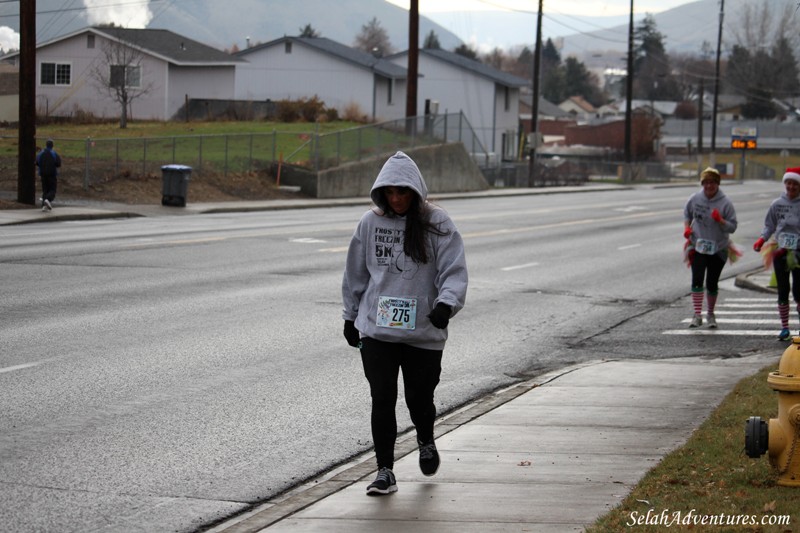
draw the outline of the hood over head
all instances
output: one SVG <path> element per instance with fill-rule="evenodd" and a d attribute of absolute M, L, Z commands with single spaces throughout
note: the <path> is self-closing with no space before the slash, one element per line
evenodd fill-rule
<path fill-rule="evenodd" d="M 419 169 L 414 161 L 407 155 L 399 150 L 395 155 L 391 157 L 386 161 L 378 175 L 372 187 L 370 194 L 372 200 L 379 208 L 385 212 L 389 211 L 383 196 L 379 189 L 386 186 L 406 187 L 410 188 L 420 199 L 423 203 L 426 201 L 428 192 L 427 187 Z"/>

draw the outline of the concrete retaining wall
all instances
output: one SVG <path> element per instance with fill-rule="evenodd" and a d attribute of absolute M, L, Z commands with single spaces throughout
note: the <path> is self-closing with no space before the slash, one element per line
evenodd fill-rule
<path fill-rule="evenodd" d="M 452 192 L 462 192 L 486 190 L 490 187 L 480 170 L 461 143 L 448 144 L 422 147 L 403 150 L 416 162 L 431 193 Z M 319 198 L 367 197 L 378 173 L 385 162 L 393 153 L 321 171 L 317 174 L 295 168 L 283 167 L 281 175 L 281 184 L 299 186 L 304 193 Z"/>

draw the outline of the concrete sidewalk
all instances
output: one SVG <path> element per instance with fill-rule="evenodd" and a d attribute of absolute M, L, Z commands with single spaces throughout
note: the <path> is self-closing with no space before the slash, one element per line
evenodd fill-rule
<path fill-rule="evenodd" d="M 347 465 L 210 530 L 218 533 L 267 532 L 371 532 L 378 531 L 473 532 L 525 531 L 548 532 L 580 531 L 619 503 L 644 474 L 666 454 L 682 445 L 739 380 L 778 361 L 782 349 L 745 358 L 600 361 L 566 368 L 488 396 L 438 421 L 436 431 L 442 463 L 436 476 L 428 478 L 419 473 L 413 433 L 402 436 L 396 451 L 397 494 L 369 498 L 364 491 L 375 475 L 374 454 L 367 454 Z"/>
<path fill-rule="evenodd" d="M 70 200 L 56 200 L 52 211 L 43 211 L 39 208 L 0 210 L 0 226 L 45 222 L 142 217 L 177 216 L 237 212 L 248 212 L 289 209 L 298 209 L 362 205 L 366 210 L 371 204 L 369 197 L 352 197 L 327 199 L 305 198 L 281 200 L 214 202 L 198 203 L 188 202 L 185 207 L 162 206 L 157 204 L 147 205 L 133 205 L 109 202 Z M 460 199 L 569 193 L 587 193 L 605 191 L 630 189 L 630 186 L 607 184 L 589 184 L 575 187 L 548 187 L 505 189 L 492 189 L 485 191 L 458 193 L 431 193 L 428 198 L 434 202 L 450 199 Z M 663 186 L 686 187 L 685 182 Z"/>

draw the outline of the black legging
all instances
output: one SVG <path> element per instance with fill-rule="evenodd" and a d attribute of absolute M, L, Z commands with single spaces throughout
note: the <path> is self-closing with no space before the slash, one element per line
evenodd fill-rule
<path fill-rule="evenodd" d="M 436 409 L 433 401 L 435 389 L 440 380 L 442 351 L 426 350 L 399 343 L 382 342 L 371 338 L 362 338 L 361 356 L 365 374 L 369 382 L 372 400 L 371 426 L 378 468 L 393 468 L 394 449 L 397 433 L 397 425 L 395 412 L 398 390 L 398 381 L 399 369 L 402 369 L 406 403 L 412 421 L 416 427 L 417 437 L 421 442 L 429 442 L 433 437 L 433 427 L 436 415 Z"/>
<path fill-rule="evenodd" d="M 692 290 L 697 293 L 703 289 L 705 276 L 705 284 L 708 293 L 717 294 L 718 290 L 718 284 L 726 259 L 722 258 L 719 254 L 708 255 L 695 253 L 691 266 L 692 274 Z"/>
<path fill-rule="evenodd" d="M 774 259 L 773 265 L 778 291 L 778 303 L 789 303 L 790 284 L 789 279 L 789 271 L 787 268 L 787 255 L 785 254 Z M 793 269 L 791 272 L 791 291 L 795 302 L 800 303 L 800 269 Z M 797 254 L 797 251 L 788 251 L 787 254 L 792 253 Z"/>

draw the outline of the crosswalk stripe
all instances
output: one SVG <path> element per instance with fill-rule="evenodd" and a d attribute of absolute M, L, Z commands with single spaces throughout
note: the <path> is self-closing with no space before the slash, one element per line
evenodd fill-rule
<path fill-rule="evenodd" d="M 772 302 L 772 305 L 766 303 L 746 304 L 742 303 L 726 304 L 724 306 L 725 308 L 744 309 L 774 309 L 777 304 L 776 300 Z"/>
<path fill-rule="evenodd" d="M 761 310 L 762 311 L 750 310 L 739 310 L 733 311 L 715 309 L 715 316 L 728 315 L 742 316 L 755 315 L 759 315 L 764 316 L 768 312 Z M 772 309 L 769 311 L 777 317 L 777 307 Z"/>
<path fill-rule="evenodd" d="M 703 329 L 698 328 L 694 329 L 666 330 L 661 333 L 668 335 L 713 335 L 736 336 L 772 336 L 777 338 L 777 329 L 773 328 L 769 330 L 737 330 L 715 329 Z"/>
<path fill-rule="evenodd" d="M 733 318 L 721 318 L 717 317 L 716 322 L 722 324 L 754 324 L 775 325 L 777 321 L 777 317 L 770 319 L 751 319 L 743 318 L 739 319 Z M 682 319 L 682 323 L 690 323 L 691 319 L 688 318 L 683 320 Z"/>
<path fill-rule="evenodd" d="M 776 338 L 780 329 L 780 322 L 774 297 L 769 297 L 746 298 L 739 297 L 720 299 L 717 303 L 715 314 L 717 323 L 724 327 L 713 329 L 708 329 L 704 313 L 703 318 L 703 325 L 698 328 L 669 329 L 661 332 L 666 335 L 714 335 L 760 337 L 772 337 Z M 688 325 L 692 322 L 692 318 L 685 318 L 679 323 Z M 754 327 L 764 326 L 760 329 L 737 329 L 738 327 L 747 328 Z M 794 304 L 791 309 L 794 313 Z"/>

